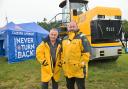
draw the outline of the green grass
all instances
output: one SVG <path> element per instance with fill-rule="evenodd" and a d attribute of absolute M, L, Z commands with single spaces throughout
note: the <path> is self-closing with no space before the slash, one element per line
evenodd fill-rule
<path fill-rule="evenodd" d="M 128 54 L 124 54 L 115 62 L 99 62 L 101 61 L 95 62 L 91 62 L 89 65 L 89 77 L 90 78 L 86 79 L 86 85 L 87 89 L 128 89 Z M 35 60 L 30 60 L 18 63 L 10 64 L 8 64 L 6 59 L 5 58 L 1 58 L 0 61 L 0 89 L 41 89 L 40 86 L 40 64 Z M 60 83 L 59 84 L 60 89 L 66 89 L 65 82 L 65 80 L 63 76 Z"/>
<path fill-rule="evenodd" d="M 6 59 L 0 59 L 0 89 L 40 89 L 40 66 L 35 60 L 31 60 L 18 63 L 13 64 L 9 64 L 4 60 Z"/>
<path fill-rule="evenodd" d="M 96 62 L 91 64 L 89 68 L 89 80 L 88 78 L 86 82 L 87 84 L 87 89 L 128 89 L 128 54 L 124 54 L 115 62 L 109 62 L 105 63 L 104 61 L 104 63 L 98 62 L 98 63 Z"/>

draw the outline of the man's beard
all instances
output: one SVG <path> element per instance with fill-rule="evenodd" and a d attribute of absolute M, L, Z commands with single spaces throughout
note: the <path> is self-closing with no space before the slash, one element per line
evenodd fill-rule
<path fill-rule="evenodd" d="M 67 32 L 78 32 L 80 30 L 78 29 L 71 29 L 71 30 Z"/>

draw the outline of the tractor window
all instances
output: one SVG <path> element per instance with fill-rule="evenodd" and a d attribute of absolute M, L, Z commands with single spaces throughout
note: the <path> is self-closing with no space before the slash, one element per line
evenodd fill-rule
<path fill-rule="evenodd" d="M 64 6 L 62 10 L 62 14 L 63 12 L 62 17 L 62 21 L 63 23 L 67 23 L 70 22 L 70 14 L 69 14 L 66 6 Z"/>
<path fill-rule="evenodd" d="M 71 9 L 74 10 L 74 9 L 77 10 L 78 15 L 81 14 L 86 11 L 85 4 L 81 3 L 71 3 Z"/>

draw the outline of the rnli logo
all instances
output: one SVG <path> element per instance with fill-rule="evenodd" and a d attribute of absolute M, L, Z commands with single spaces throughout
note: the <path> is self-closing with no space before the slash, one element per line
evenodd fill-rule
<path fill-rule="evenodd" d="M 67 42 L 67 45 L 71 44 L 70 43 L 69 39 Z"/>

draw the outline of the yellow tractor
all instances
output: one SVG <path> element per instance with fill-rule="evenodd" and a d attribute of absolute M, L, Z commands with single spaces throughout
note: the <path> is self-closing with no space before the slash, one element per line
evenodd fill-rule
<path fill-rule="evenodd" d="M 89 41 L 91 46 L 91 60 L 98 59 L 108 59 L 117 60 L 120 55 L 121 55 L 122 51 L 122 45 L 120 41 L 120 40 L 122 37 L 122 32 L 121 15 L 121 10 L 118 8 L 100 7 L 96 7 L 90 10 L 88 10 L 88 1 L 86 0 L 65 0 L 60 3 L 59 7 L 62 8 L 62 13 L 57 14 L 55 17 L 56 20 L 57 16 L 62 15 L 62 18 L 60 22 L 62 23 L 59 30 L 60 36 L 65 36 L 66 34 L 66 26 L 71 20 L 75 20 L 76 21 L 81 32 L 82 32 L 85 34 Z"/>

